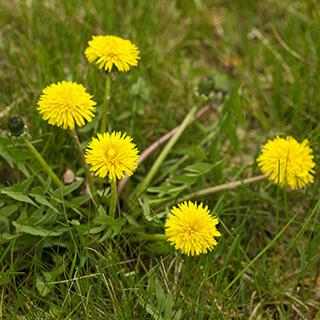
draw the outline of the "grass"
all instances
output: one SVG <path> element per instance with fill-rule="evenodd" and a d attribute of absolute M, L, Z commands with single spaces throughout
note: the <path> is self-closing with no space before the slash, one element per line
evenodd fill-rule
<path fill-rule="evenodd" d="M 2 1 L 0 5 L 0 130 L 0 182 L 0 319 L 307 319 L 320 319 L 319 240 L 319 173 L 315 178 L 315 183 L 300 191 L 282 191 L 266 180 L 194 199 L 206 202 L 219 217 L 222 236 L 216 249 L 211 253 L 196 258 L 181 255 L 160 239 L 155 241 L 141 234 L 163 233 L 163 218 L 174 200 L 206 188 L 260 174 L 255 162 L 260 146 L 276 134 L 292 135 L 300 141 L 308 137 L 315 154 L 315 162 L 319 163 L 320 116 L 318 86 L 320 82 L 320 5 L 317 0 L 291 1 L 253 1 L 249 0 L 227 1 L 44 1 Z M 223 102 L 217 102 L 209 114 L 188 126 L 161 166 L 160 173 L 155 176 L 150 189 L 133 204 L 130 195 L 147 174 L 160 152 L 153 155 L 141 165 L 126 187 L 121 199 L 122 217 L 115 222 L 94 220 L 103 215 L 107 202 L 96 208 L 82 192 L 81 180 L 57 190 L 36 162 L 24 144 L 8 136 L 6 123 L 10 115 L 21 115 L 27 125 L 32 142 L 60 178 L 68 168 L 80 177 L 85 176 L 71 138 L 64 130 L 50 126 L 40 118 L 35 106 L 41 91 L 48 84 L 66 79 L 80 82 L 92 93 L 101 109 L 104 93 L 104 76 L 86 62 L 83 52 L 92 34 L 115 34 L 132 40 L 140 48 L 142 58 L 139 66 L 126 74 L 115 76 L 112 82 L 109 129 L 128 131 L 141 151 L 180 123 L 197 102 L 193 92 L 200 80 L 210 75 L 220 80 L 230 93 Z M 93 122 L 77 131 L 84 147 L 98 125 L 98 115 Z M 99 193 L 108 192 L 108 185 L 100 181 Z"/>

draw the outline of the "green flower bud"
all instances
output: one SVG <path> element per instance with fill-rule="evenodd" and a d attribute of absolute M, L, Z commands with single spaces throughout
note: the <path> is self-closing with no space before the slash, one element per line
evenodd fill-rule
<path fill-rule="evenodd" d="M 211 92 L 212 93 L 215 89 L 215 81 L 214 77 L 207 77 L 203 79 L 202 79 L 199 84 L 197 88 L 197 93 L 201 96 L 209 97 Z"/>
<path fill-rule="evenodd" d="M 8 129 L 10 130 L 11 134 L 17 137 L 21 135 L 23 133 L 24 129 L 24 123 L 22 118 L 18 116 L 14 116 L 10 118 L 8 124 Z"/>
<path fill-rule="evenodd" d="M 198 95 L 207 98 L 212 98 L 214 97 L 220 99 L 228 94 L 229 90 L 229 79 L 227 74 L 225 73 L 217 73 L 213 76 L 207 77 L 201 80 L 198 86 L 196 91 Z"/>

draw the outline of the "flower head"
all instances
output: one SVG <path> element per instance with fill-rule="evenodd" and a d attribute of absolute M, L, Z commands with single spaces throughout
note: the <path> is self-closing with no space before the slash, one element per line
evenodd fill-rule
<path fill-rule="evenodd" d="M 274 140 L 270 140 L 263 146 L 261 155 L 257 159 L 258 165 L 264 175 L 268 176 L 268 179 L 273 181 L 281 187 L 287 186 L 293 189 L 302 189 L 307 183 L 311 183 L 315 180 L 313 176 L 315 164 L 313 160 L 312 150 L 309 146 L 308 140 L 305 140 L 301 143 L 297 142 L 293 137 L 281 138 L 278 135 Z"/>
<path fill-rule="evenodd" d="M 91 165 L 90 170 L 95 172 L 96 175 L 102 178 L 108 176 L 110 180 L 122 179 L 125 173 L 130 176 L 137 167 L 138 155 L 138 151 L 135 144 L 131 142 L 132 138 L 120 132 L 114 132 L 110 133 L 97 134 L 97 138 L 92 139 L 87 148 L 85 157 L 87 163 Z"/>
<path fill-rule="evenodd" d="M 48 123 L 54 125 L 68 129 L 73 129 L 75 125 L 81 126 L 85 125 L 85 120 L 90 122 L 94 116 L 96 102 L 90 99 L 94 97 L 87 93 L 85 88 L 83 85 L 73 82 L 63 81 L 61 82 L 55 83 L 48 86 L 43 90 L 38 102 L 38 110 L 44 120 L 48 120 Z"/>
<path fill-rule="evenodd" d="M 220 232 L 217 230 L 216 226 L 219 222 L 219 220 L 211 215 L 206 205 L 204 208 L 202 202 L 198 205 L 190 201 L 179 204 L 177 207 L 173 207 L 165 223 L 165 234 L 168 240 L 176 249 L 180 249 L 183 254 L 192 255 L 198 255 L 212 250 L 217 244 L 215 237 L 221 236 Z"/>
<path fill-rule="evenodd" d="M 138 62 L 140 58 L 138 49 L 133 43 L 128 40 L 123 39 L 119 37 L 107 35 L 108 36 L 93 36 L 91 40 L 88 42 L 88 46 L 85 51 L 85 55 L 87 59 L 90 63 L 95 61 L 99 68 L 111 72 L 114 65 L 118 70 L 122 72 L 127 71 L 133 66 L 137 66 Z"/>

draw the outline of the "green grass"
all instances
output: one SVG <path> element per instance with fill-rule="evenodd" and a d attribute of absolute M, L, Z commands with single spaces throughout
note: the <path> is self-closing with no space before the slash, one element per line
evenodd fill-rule
<path fill-rule="evenodd" d="M 142 234 L 163 233 L 164 216 L 176 199 L 204 188 L 260 174 L 255 161 L 262 144 L 277 134 L 292 135 L 299 141 L 308 138 L 315 153 L 315 161 L 319 164 L 320 72 L 320 3 L 316 0 L 218 1 L 74 1 L 4 1 L 0 2 L 0 131 L 0 319 L 290 319 L 320 319 L 319 190 L 319 173 L 315 177 L 315 183 L 300 191 L 281 191 L 273 184 L 265 181 L 195 199 L 207 203 L 221 220 L 219 226 L 222 236 L 216 249 L 211 253 L 197 257 L 182 256 L 163 241 L 143 240 Z M 91 204 L 86 195 L 81 195 L 81 182 L 57 190 L 21 141 L 8 136 L 7 122 L 10 115 L 21 115 L 27 125 L 32 142 L 60 178 L 68 167 L 83 178 L 80 160 L 71 138 L 64 130 L 50 126 L 41 119 L 36 109 L 36 103 L 43 88 L 50 83 L 66 79 L 80 82 L 93 94 L 99 111 L 103 102 L 104 78 L 94 65 L 88 65 L 83 52 L 92 34 L 113 34 L 132 40 L 141 50 L 141 60 L 138 67 L 113 79 L 109 129 L 126 131 L 133 137 L 140 151 L 180 123 L 195 103 L 194 89 L 204 77 L 228 78 L 229 97 L 224 102 L 218 103 L 208 115 L 188 127 L 163 163 L 152 184 L 152 188 L 133 203 L 132 192 L 149 171 L 159 152 L 153 155 L 139 167 L 127 186 L 121 200 L 121 218 L 110 224 L 93 219 L 98 215 L 103 216 L 108 200 L 104 195 L 100 208 Z M 91 124 L 77 130 L 84 147 L 98 125 L 99 114 Z M 180 180 L 189 175 L 193 169 L 192 185 Z M 209 170 L 193 170 L 200 163 L 206 163 Z M 225 70 L 226 61 L 233 64 L 232 72 Z M 101 180 L 99 194 L 105 192 Z M 174 192 L 175 187 L 181 187 L 182 193 Z"/>

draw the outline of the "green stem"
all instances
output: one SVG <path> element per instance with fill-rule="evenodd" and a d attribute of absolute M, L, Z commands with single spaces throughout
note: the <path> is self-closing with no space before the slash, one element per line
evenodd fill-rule
<path fill-rule="evenodd" d="M 84 153 L 78 136 L 75 130 L 76 129 L 72 129 L 71 128 L 70 133 L 73 139 L 79 154 L 82 164 L 85 173 L 86 181 L 89 185 L 89 189 L 91 196 L 95 191 L 95 189 L 93 179 L 86 164 Z"/>
<path fill-rule="evenodd" d="M 24 138 L 24 140 L 29 150 L 33 155 L 42 167 L 49 175 L 52 179 L 55 184 L 59 187 L 63 187 L 63 183 L 61 181 L 53 171 L 49 165 L 44 159 L 41 155 L 27 138 Z"/>
<path fill-rule="evenodd" d="M 179 199 L 178 202 L 182 202 L 188 200 L 192 198 L 198 197 L 210 194 L 221 191 L 229 190 L 234 189 L 243 185 L 244 185 L 256 182 L 262 180 L 266 178 L 266 176 L 262 175 L 258 176 L 242 180 L 235 181 L 220 185 L 207 188 L 190 194 L 184 197 Z"/>
<path fill-rule="evenodd" d="M 105 90 L 104 95 L 104 99 L 102 108 L 101 119 L 101 123 L 100 132 L 103 133 L 107 131 L 108 119 L 108 114 L 110 102 L 110 98 L 111 80 L 109 75 L 107 73 L 106 75 Z"/>
<path fill-rule="evenodd" d="M 111 180 L 111 195 L 109 207 L 109 216 L 113 218 L 115 217 L 116 208 L 117 198 L 117 188 L 116 181 Z"/>
<path fill-rule="evenodd" d="M 166 145 L 154 163 L 146 177 L 144 179 L 137 188 L 136 193 L 138 195 L 146 189 L 148 188 L 152 180 L 158 171 L 161 165 L 166 158 L 170 151 L 176 143 L 188 125 L 191 121 L 197 109 L 197 106 L 194 106 L 189 112 L 181 124 L 177 132 L 170 140 Z"/>
<path fill-rule="evenodd" d="M 135 238 L 132 240 L 140 240 L 138 241 L 147 240 L 155 241 L 162 240 L 166 240 L 166 236 L 163 234 L 151 234 L 141 233 L 137 233 Z"/>

